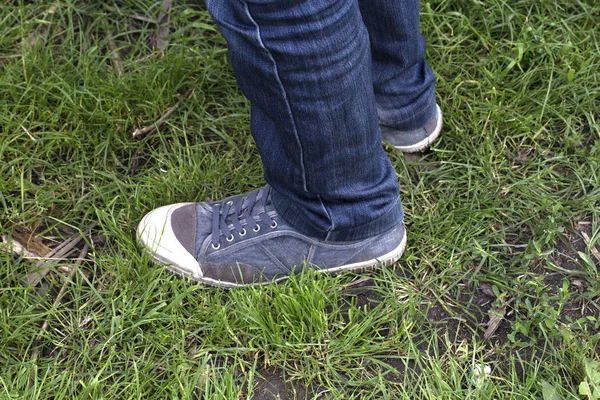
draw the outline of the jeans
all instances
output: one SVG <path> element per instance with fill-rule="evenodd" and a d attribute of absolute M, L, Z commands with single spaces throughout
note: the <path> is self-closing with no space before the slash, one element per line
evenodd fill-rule
<path fill-rule="evenodd" d="M 419 0 L 206 0 L 207 7 L 228 43 L 231 62 L 238 84 L 251 105 L 251 130 L 263 162 L 266 182 L 272 187 L 272 203 L 282 219 L 302 233 L 321 240 L 341 241 L 360 240 L 385 232 L 402 222 L 404 216 L 395 172 L 382 147 L 379 120 L 403 130 L 422 127 L 435 117 L 434 75 L 424 58 L 425 42 L 419 31 Z"/>

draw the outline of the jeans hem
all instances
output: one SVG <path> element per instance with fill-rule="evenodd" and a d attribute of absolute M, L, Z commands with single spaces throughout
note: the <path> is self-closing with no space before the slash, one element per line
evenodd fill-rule
<path fill-rule="evenodd" d="M 283 197 L 278 195 L 276 191 L 272 191 L 271 194 L 272 203 L 279 216 L 289 225 L 296 230 L 301 233 L 315 239 L 333 242 L 354 241 L 363 240 L 383 233 L 402 223 L 404 216 L 403 208 L 399 196 L 396 200 L 385 213 L 373 221 L 353 227 L 326 231 L 318 228 L 299 212 L 298 208 L 288 200 Z"/>
<path fill-rule="evenodd" d="M 392 121 L 386 120 L 380 117 L 380 124 L 395 130 L 409 130 L 422 128 L 434 119 L 437 112 L 435 96 L 432 96 L 425 106 L 417 113 L 405 118 L 397 119 Z M 386 112 L 378 106 L 378 114 L 390 114 Z"/>

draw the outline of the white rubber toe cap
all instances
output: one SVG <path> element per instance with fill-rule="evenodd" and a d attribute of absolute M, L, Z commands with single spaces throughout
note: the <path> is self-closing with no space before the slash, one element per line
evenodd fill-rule
<path fill-rule="evenodd" d="M 194 256 L 187 251 L 179 241 L 172 230 L 171 217 L 174 211 L 181 207 L 192 203 L 181 203 L 177 204 L 160 207 L 146 214 L 138 226 L 136 233 L 137 240 L 146 252 L 150 254 L 154 261 L 164 265 L 167 265 L 184 275 L 196 280 L 201 279 L 203 275 L 200 266 Z"/>

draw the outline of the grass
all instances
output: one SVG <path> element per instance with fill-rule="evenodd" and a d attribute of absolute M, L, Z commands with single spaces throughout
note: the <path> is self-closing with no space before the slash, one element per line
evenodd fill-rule
<path fill-rule="evenodd" d="M 30 2 L 13 0 L 0 4 L 0 233 L 10 236 L 14 226 L 27 227 L 53 248 L 71 233 L 96 221 L 105 241 L 94 242 L 87 261 L 77 271 L 62 301 L 54 305 L 56 294 L 65 281 L 59 261 L 45 281 L 45 290 L 20 284 L 33 262 L 0 250 L 0 399 L 147 398 L 266 399 L 268 391 L 292 398 L 357 399 L 594 399 L 600 386 L 598 356 L 600 334 L 598 261 L 592 247 L 600 248 L 600 6 L 593 0 L 562 2 L 554 0 L 479 1 L 437 0 L 423 3 L 422 30 L 428 42 L 428 58 L 438 77 L 437 94 L 446 119 L 442 137 L 430 153 L 412 159 L 388 149 L 400 180 L 410 239 L 408 250 L 396 267 L 365 275 L 319 276 L 309 272 L 273 286 L 226 291 L 194 285 L 167 274 L 140 254 L 134 239 L 135 226 L 146 211 L 167 203 L 220 198 L 263 185 L 261 166 L 249 132 L 248 104 L 238 90 L 229 68 L 225 44 L 203 7 L 175 1 L 168 47 L 158 54 L 148 44 L 156 26 L 137 17 L 156 18 L 160 3 L 144 0 L 84 4 L 73 0 Z M 130 137 L 134 129 L 155 122 L 189 87 L 196 90 L 158 131 L 138 141 Z M 485 324 L 494 314 L 503 318 L 490 340 L 483 339 Z M 119 50 L 124 73 L 117 74 L 107 32 Z M 477 363 L 492 367 L 489 377 L 476 379 Z M 49 328 L 36 340 L 44 321 Z"/>

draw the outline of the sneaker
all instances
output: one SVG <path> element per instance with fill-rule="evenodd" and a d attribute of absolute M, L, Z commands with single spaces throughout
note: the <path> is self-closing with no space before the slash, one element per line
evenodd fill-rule
<path fill-rule="evenodd" d="M 437 113 L 435 118 L 422 128 L 408 131 L 403 131 L 394 129 L 391 127 L 380 123 L 383 139 L 384 141 L 388 142 L 401 151 L 407 153 L 412 153 L 424 150 L 432 144 L 438 137 L 441 131 L 443 123 L 442 118 L 442 113 L 440 107 L 436 104 Z"/>
<path fill-rule="evenodd" d="M 311 268 L 323 273 L 335 273 L 343 271 L 359 272 L 393 264 L 403 253 L 406 243 L 405 227 L 402 223 L 386 232 L 364 240 L 343 242 L 333 242 L 314 239 L 297 231 L 282 220 L 270 201 L 270 186 L 246 194 L 231 197 L 219 202 L 183 203 L 160 207 L 147 214 L 140 223 L 137 230 L 137 240 L 154 261 L 165 266 L 170 271 L 182 277 L 213 286 L 230 287 L 267 284 L 285 279 L 295 272 L 301 272 L 303 268 Z"/>

